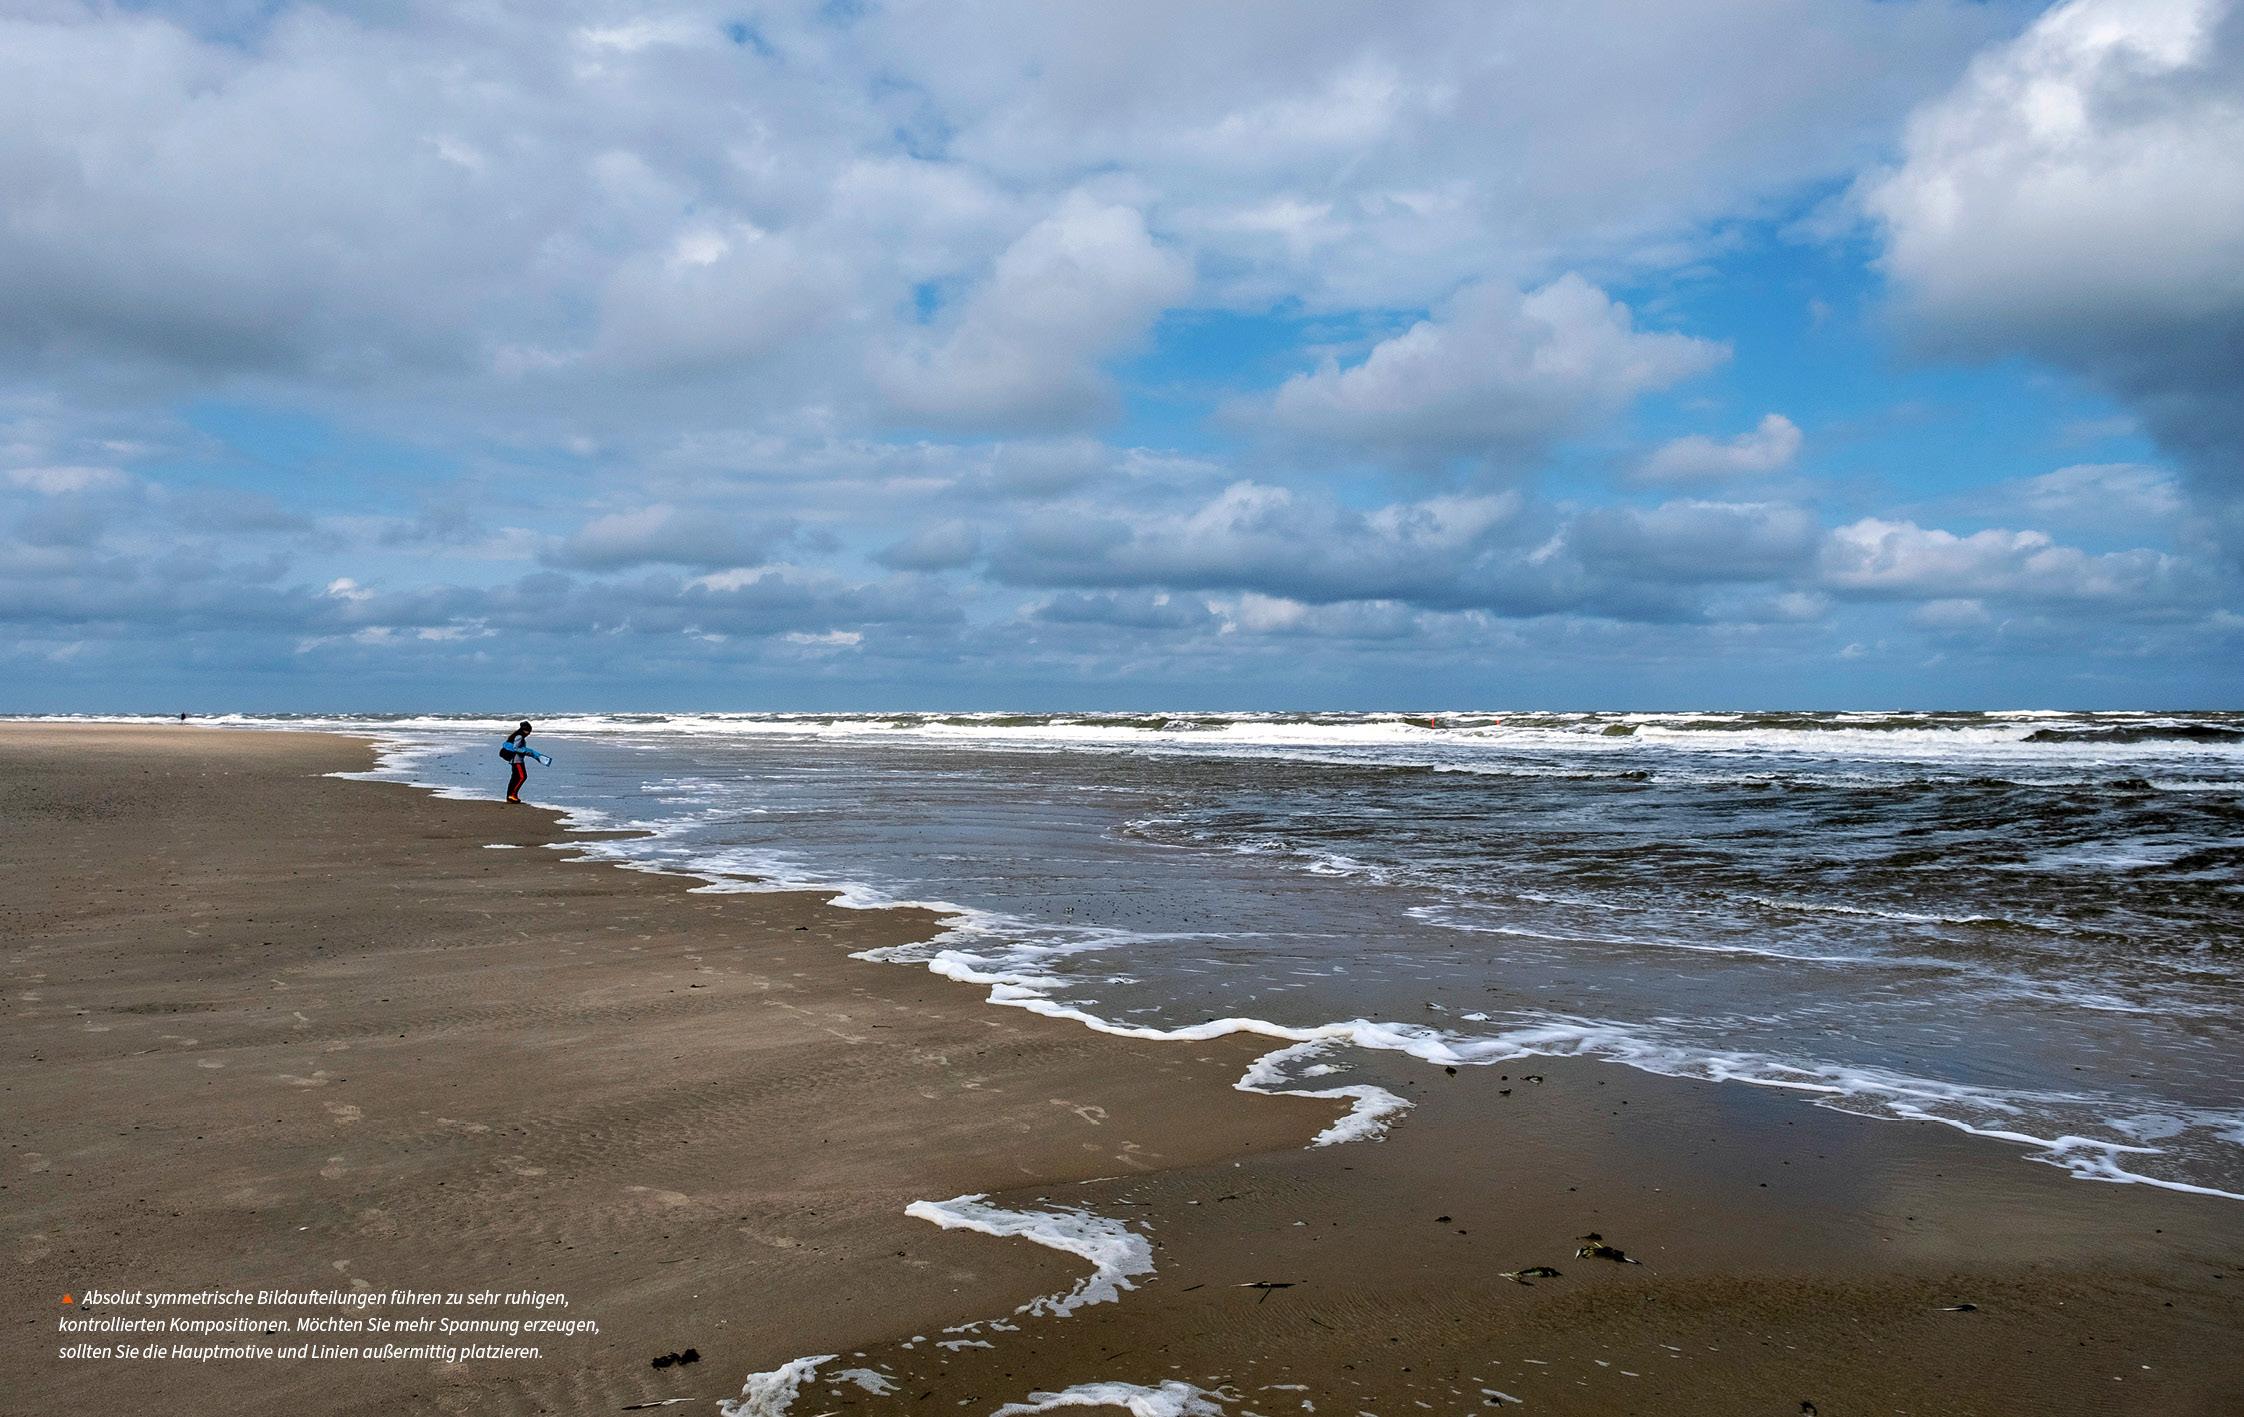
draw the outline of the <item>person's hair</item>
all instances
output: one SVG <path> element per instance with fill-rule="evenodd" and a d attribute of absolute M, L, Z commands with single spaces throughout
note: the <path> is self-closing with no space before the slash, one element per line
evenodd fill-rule
<path fill-rule="evenodd" d="M 517 732 L 532 730 L 532 724 L 528 721 L 522 721 Z"/>

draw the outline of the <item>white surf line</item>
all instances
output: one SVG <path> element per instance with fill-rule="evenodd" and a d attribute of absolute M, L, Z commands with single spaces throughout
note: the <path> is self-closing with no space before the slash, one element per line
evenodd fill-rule
<path fill-rule="evenodd" d="M 2121 1154 L 2164 1155 L 2160 1148 L 2117 1143 L 2071 1135 L 2045 1139 L 2016 1131 L 1980 1127 L 1918 1109 L 1906 1103 L 1888 1103 L 1907 1119 L 1937 1122 L 1975 1136 L 2024 1144 L 2037 1150 L 2026 1159 L 2063 1168 L 2080 1180 L 2124 1184 L 2142 1184 L 2177 1192 L 2231 1200 L 2244 1200 L 2244 1193 L 2153 1177 L 2125 1169 L 2115 1160 Z"/>
<path fill-rule="evenodd" d="M 906 1214 L 946 1229 L 965 1229 L 1007 1238 L 1021 1238 L 1090 1261 L 1094 1271 L 1063 1295 L 1038 1297 L 1016 1309 L 1015 1313 L 1063 1317 L 1084 1306 L 1117 1301 L 1122 1291 L 1136 1288 L 1134 1280 L 1155 1270 L 1149 1242 L 1124 1223 L 1077 1208 L 1057 1208 L 1045 1211 L 1012 1211 L 988 1204 L 986 1193 L 975 1193 L 944 1201 L 917 1201 L 906 1207 Z"/>
<path fill-rule="evenodd" d="M 1203 1041 L 1238 1032 L 1268 1037 L 1292 1044 L 1258 1060 L 1234 1086 L 1255 1093 L 1347 1098 L 1355 1105 L 1350 1115 L 1318 1135 L 1311 1145 L 1377 1138 L 1411 1102 L 1370 1084 L 1312 1091 L 1270 1086 L 1285 1063 L 1332 1044 L 1395 1052 L 1444 1066 L 1484 1066 L 1531 1057 L 1587 1057 L 1662 1076 L 1748 1085 L 1801 1093 L 1823 1106 L 1871 1120 L 1931 1120 L 1967 1133 L 2029 1147 L 2026 1159 L 2060 1167 L 2078 1179 L 2156 1188 L 2242 1201 L 2243 1193 L 2147 1175 L 2118 1164 L 2122 1155 L 2163 1155 L 2163 1149 L 2071 1135 L 2052 1137 L 1977 1125 L 1930 1110 L 1925 1103 L 1968 1103 L 2011 1114 L 2020 1110 L 2007 1098 L 1965 1085 L 1876 1075 L 1863 1068 L 1814 1071 L 1752 1054 L 1693 1053 L 1639 1038 L 1626 1025 L 1590 1020 L 1556 1019 L 1525 1024 L 1485 1038 L 1462 1038 L 1423 1026 L 1358 1019 L 1309 1027 L 1286 1026 L 1254 1018 L 1229 1018 L 1175 1028 L 1116 1024 L 1046 996 L 1040 987 L 1053 982 L 1031 976 L 986 971 L 962 951 L 940 950 L 930 956 L 902 946 L 857 953 L 855 957 L 885 962 L 918 963 L 946 978 L 988 987 L 988 1002 L 1074 1022 L 1111 1035 L 1156 1041 Z M 1873 1104 L 1890 1109 L 1885 1113 L 1865 1110 Z"/>
<path fill-rule="evenodd" d="M 1025 1402 L 1007 1404 L 994 1410 L 990 1417 L 1021 1417 L 1065 1407 L 1118 1407 L 1138 1417 L 1221 1417 L 1224 1411 L 1215 1394 L 1182 1381 L 1167 1380 L 1155 1388 L 1113 1380 L 1077 1385 L 1057 1392 L 1033 1391 Z"/>
<path fill-rule="evenodd" d="M 1309 1041 L 1276 1050 L 1257 1059 L 1233 1086 L 1239 1090 L 1265 1095 L 1299 1096 L 1350 1101 L 1351 1112 L 1322 1131 L 1309 1143 L 1313 1147 L 1378 1138 L 1411 1103 L 1393 1092 L 1368 1083 L 1313 1090 L 1291 1087 L 1285 1071 L 1287 1064 L 1316 1056 L 1330 1046 L 1328 1041 Z"/>
<path fill-rule="evenodd" d="M 812 1378 L 820 1365 L 833 1359 L 835 1354 L 802 1357 L 765 1372 L 753 1373 L 746 1378 L 739 1399 L 719 1399 L 719 1410 L 723 1417 L 783 1417 L 802 1386 Z"/>
<path fill-rule="evenodd" d="M 1411 1103 L 1394 1092 L 1368 1083 L 1313 1091 L 1273 1085 L 1284 1082 L 1283 1066 L 1338 1042 L 1378 1049 L 1409 1052 L 1434 1062 L 1462 1062 L 1431 1032 L 1361 1020 L 1305 1028 L 1286 1026 L 1259 1019 L 1236 1017 L 1174 1028 L 1116 1024 L 1084 1010 L 1052 1000 L 1037 987 L 1051 981 L 1034 976 L 986 971 L 962 952 L 941 949 L 931 956 L 918 953 L 924 946 L 905 945 L 855 952 L 852 957 L 881 963 L 916 963 L 943 977 L 988 988 L 987 1002 L 1077 1023 L 1114 1036 L 1156 1041 L 1204 1041 L 1237 1033 L 1268 1037 L 1290 1045 L 1256 1060 L 1234 1085 L 1239 1090 L 1265 1095 L 1291 1095 L 1350 1101 L 1351 1113 L 1315 1136 L 1310 1146 L 1378 1138 Z M 1427 1051 L 1429 1041 L 1442 1055 Z"/>

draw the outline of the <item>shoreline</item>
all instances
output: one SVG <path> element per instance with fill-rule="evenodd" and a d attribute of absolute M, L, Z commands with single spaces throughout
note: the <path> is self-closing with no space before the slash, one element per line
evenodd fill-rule
<path fill-rule="evenodd" d="M 1197 1042 L 1233 1034 L 1266 1039 L 1270 1049 L 1237 1084 L 1241 1089 L 1350 1100 L 1352 1112 L 1319 1135 L 1318 1144 L 1377 1137 L 1411 1104 L 1390 1090 L 1367 1085 L 1322 1090 L 1284 1085 L 1282 1060 L 1328 1047 L 1404 1055 L 1433 1066 L 1492 1066 L 1526 1054 L 1539 1059 L 1572 1058 L 1614 1063 L 1652 1076 L 1756 1087 L 1867 1120 L 1931 1122 L 2002 1146 L 2007 1153 L 2059 1168 L 2083 1181 L 2136 1185 L 2242 1202 L 2244 1191 L 2129 1168 L 2131 1158 L 2164 1156 L 2164 1148 L 2044 1126 L 2032 1131 L 2001 1123 L 2017 1095 L 1989 1094 L 1976 1121 L 1938 1110 L 1981 1090 L 1928 1075 L 1870 1074 L 1817 1060 L 1733 1053 L 1691 1054 L 1594 1020 L 1529 1020 L 1492 1033 L 1357 1018 L 1289 1023 L 1248 1015 L 1171 1026 L 1120 1022 L 1041 992 L 1046 981 L 1064 991 L 1069 981 L 1003 958 L 977 957 L 971 945 L 938 954 L 918 953 L 952 936 L 948 927 L 932 941 L 874 952 L 882 962 L 921 966 L 940 977 L 987 991 L 984 1002 L 1075 1023 L 1113 1036 L 1153 1042 Z M 796 874 L 782 882 L 745 870 L 685 862 L 663 863 L 602 845 L 607 840 L 661 835 L 600 828 L 603 813 L 578 807 L 550 807 L 592 860 L 694 880 L 715 891 L 809 891 L 833 896 L 833 903 L 855 909 L 922 908 L 956 924 L 989 914 L 975 907 L 937 900 L 893 899 L 861 881 Z M 400 727 L 375 738 L 379 767 L 354 779 L 405 783 L 454 800 L 481 800 L 448 784 L 411 775 L 424 756 L 442 756 L 446 747 L 423 736 L 427 728 Z"/>
<path fill-rule="evenodd" d="M 558 851 L 514 858 L 580 909 L 493 882 L 479 846 L 568 842 L 551 820 L 406 789 L 297 813 L 309 764 L 353 741 L 314 734 L 6 725 L 0 739 L 11 804 L 30 781 L 61 804 L 42 832 L 5 821 L 18 874 L 39 870 L 22 853 L 71 845 L 93 861 L 51 894 L 8 959 L 17 1016 L 56 1056 L 11 1054 L 7 1086 L 47 1167 L 8 1178 L 22 1283 L 51 1277 L 80 1231 L 137 1218 L 153 1191 L 231 1216 L 234 1241 L 293 1256 L 295 1233 L 342 1237 L 395 1268 L 440 1266 L 463 1220 L 489 1268 L 575 1267 L 586 1284 L 677 1306 L 615 1327 L 540 1369 L 495 1364 L 442 1378 L 355 1367 L 393 1405 L 320 1406 L 319 1367 L 257 1362 L 168 1372 L 188 1411 L 594 1410 L 674 1397 L 731 1398 L 749 1372 L 817 1391 L 817 1409 L 882 1404 L 865 1384 L 796 1365 L 826 1351 L 910 1400 L 925 1392 L 990 1410 L 1092 1383 L 1129 1383 L 1172 1404 L 1287 1411 L 1299 1399 L 1477 1410 L 1521 1397 L 1551 1411 L 1796 1411 L 1812 1382 L 1827 1413 L 1855 1395 L 1918 1411 L 2218 1411 L 2244 1397 L 2233 1337 L 2244 1330 L 2244 1233 L 2228 1201 L 2079 1182 L 1947 1129 L 1872 1121 L 1768 1094 L 1547 1057 L 1445 1075 L 1417 1063 L 1370 1072 L 1416 1108 L 1378 1144 L 1302 1149 L 1334 1115 L 1237 1092 L 1273 1040 L 1139 1041 L 959 995 L 922 971 L 880 970 L 847 954 L 924 935 L 937 917 L 909 909 L 847 910 L 781 892 L 694 892 L 654 870 L 590 872 Z M 297 1067 L 250 1091 L 264 1105 L 386 1090 L 400 1111 L 460 1086 L 449 1071 L 477 1067 L 490 1114 L 400 1127 L 399 1140 L 446 1154 L 425 1168 L 413 1217 L 336 1198 L 383 1162 L 359 1157 L 377 1109 L 309 1118 L 311 1136 L 342 1151 L 322 1166 L 299 1122 L 244 1124 L 222 1165 L 256 1172 L 245 1189 L 313 1222 L 294 1233 L 230 1214 L 250 1198 L 150 1168 L 151 1141 L 114 1145 L 157 1101 L 196 1106 L 230 1047 Z M 165 1042 L 119 1057 L 103 1035 L 212 1007 L 134 953 L 157 929 L 227 929 L 227 911 L 294 912 L 343 939 L 386 909 L 430 936 L 360 942 L 359 969 L 338 979 L 325 946 L 239 941 L 283 996 L 364 986 L 351 1030 L 300 1007 L 239 1040 Z M 227 846 L 206 822 L 178 821 L 154 858 L 273 867 L 278 845 L 329 871 L 324 887 L 197 883 L 136 928 L 100 919 L 118 875 L 99 866 L 134 814 L 100 810 L 123 764 L 218 742 L 240 823 L 297 837 Z M 1077 1289 L 1085 1251 L 940 1232 L 904 1211 L 978 1194 L 1018 1217 L 1046 1196 L 1144 1241 L 1146 1264 L 1111 1301 L 1007 1319 L 1006 1309 Z M 520 1147 L 566 1130 L 503 1065 L 525 1050 L 598 1088 L 611 1136 L 566 1157 L 577 1178 L 680 1171 L 675 1152 L 699 1148 L 686 1186 L 585 1194 Z M 752 1339 L 702 1342 L 699 1366 L 650 1370 L 679 1314 L 722 1311 L 689 1286 L 732 1286 L 742 1251 L 793 1307 Z M 503 991 L 447 1026 L 457 1053 L 442 1069 L 382 1045 L 391 1023 L 426 1025 L 396 980 L 457 950 L 476 958 L 449 986 Z M 855 1097 L 848 1175 L 816 1174 L 727 1108 L 786 1110 L 786 1088 L 823 1091 L 822 1125 Z M 784 990 L 791 1031 L 711 1089 L 675 1077 L 705 1034 Z M 696 1219 L 706 1255 L 556 1259 L 539 1230 L 492 1216 L 546 1198 L 573 1234 L 648 1243 Z M 35 1357 L 12 1325 L 7 1366 L 43 1410 L 97 1393 L 103 1370 Z M 49 1192 L 42 1180 L 91 1152 L 119 1171 L 103 1194 Z M 911 1030 L 918 1056 L 852 1089 L 875 1033 Z M 69 954 L 89 974 L 59 984 L 40 929 L 104 937 Z M 1573 1237 L 1596 1227 L 1645 1265 L 1572 1258 Z M 616 1126 L 616 1115 L 679 1104 L 679 1127 Z M 840 1190 L 856 1203 L 811 1225 L 802 1196 Z M 173 942 L 166 963 L 211 968 L 225 958 Z M 834 1303 L 836 1284 L 873 1283 L 876 1304 Z M 191 1056 L 196 1067 L 173 1079 L 133 1060 Z M 1534 1262 L 1564 1275 L 1517 1285 L 1499 1272 Z M 32 1285 L 11 1310 L 44 1318 L 54 1301 Z M 1010 1067 L 953 1058 L 996 1039 Z M 787 1185 L 741 1186 L 739 1171 L 788 1170 Z M 1738 1352 L 1741 1324 L 1762 1344 L 1806 1358 Z M 150 802 L 198 790 L 177 768 Z M 42 734 L 58 760 L 23 777 Z M 565 938 L 578 963 L 556 971 L 549 949 Z"/>

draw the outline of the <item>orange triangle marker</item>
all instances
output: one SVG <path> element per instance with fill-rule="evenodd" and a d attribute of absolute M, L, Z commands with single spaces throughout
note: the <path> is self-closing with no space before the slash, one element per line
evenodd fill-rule
<path fill-rule="evenodd" d="M 61 1303 L 64 1305 L 72 1305 L 74 1301 L 71 1295 L 66 1293 L 62 1298 Z"/>

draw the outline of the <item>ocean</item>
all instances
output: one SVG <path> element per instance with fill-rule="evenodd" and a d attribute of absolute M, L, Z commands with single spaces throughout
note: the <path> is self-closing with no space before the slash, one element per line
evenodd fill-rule
<path fill-rule="evenodd" d="M 941 937 L 882 958 L 942 973 L 1005 1004 L 1151 1037 L 1256 1030 L 1276 1040 L 1250 1085 L 1346 1093 L 1356 1110 L 1324 1140 L 1371 1136 L 1403 1114 L 1394 1083 L 1411 1069 L 1582 1054 L 1657 1073 L 1774 1089 L 1871 1118 L 1938 1120 L 2080 1177 L 2244 1196 L 2244 713 L 1493 713 L 1418 714 L 561 714 L 539 717 L 535 742 L 555 758 L 527 787 L 581 830 L 633 828 L 647 835 L 571 844 L 587 856 L 700 878 L 711 891 L 817 888 L 857 907 L 924 902 L 950 915 Z M 379 777 L 482 798 L 503 793 L 502 720 L 432 717 L 227 717 L 205 723 L 368 731 L 386 745 Z"/>

